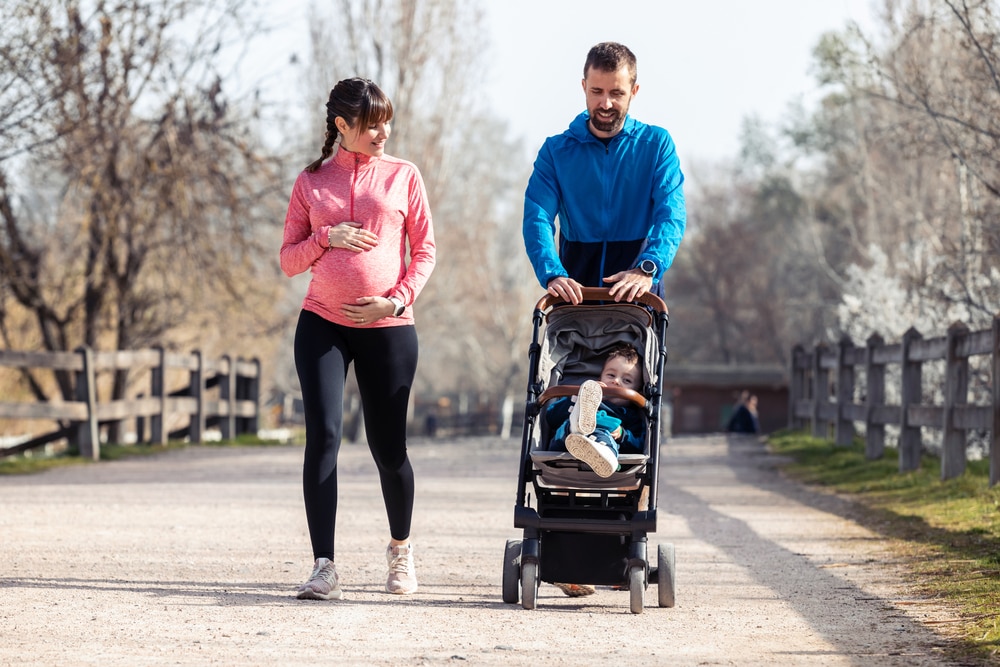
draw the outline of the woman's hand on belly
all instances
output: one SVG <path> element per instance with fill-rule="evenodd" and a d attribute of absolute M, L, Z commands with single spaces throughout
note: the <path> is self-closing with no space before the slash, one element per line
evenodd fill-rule
<path fill-rule="evenodd" d="M 395 311 L 395 304 L 386 297 L 376 296 L 359 297 L 354 304 L 344 303 L 341 308 L 341 312 L 345 317 L 358 324 L 370 324 L 380 319 L 390 315 Z"/>
<path fill-rule="evenodd" d="M 363 228 L 361 222 L 348 221 L 327 227 L 327 238 L 329 245 L 329 249 L 343 249 L 358 253 L 374 249 L 378 244 L 378 236 L 374 233 Z"/>

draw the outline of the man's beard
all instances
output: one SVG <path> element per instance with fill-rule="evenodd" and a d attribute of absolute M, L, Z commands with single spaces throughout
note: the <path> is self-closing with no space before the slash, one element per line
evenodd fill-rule
<path fill-rule="evenodd" d="M 616 132 L 622 128 L 627 109 L 622 112 L 617 114 L 609 121 L 601 120 L 597 114 L 593 112 L 590 115 L 590 122 L 595 129 L 602 132 Z"/>

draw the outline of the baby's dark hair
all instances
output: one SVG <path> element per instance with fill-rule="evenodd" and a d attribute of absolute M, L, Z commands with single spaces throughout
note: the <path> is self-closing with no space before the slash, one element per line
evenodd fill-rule
<path fill-rule="evenodd" d="M 623 358 L 626 362 L 634 364 L 638 363 L 639 357 L 637 350 L 631 344 L 625 343 L 619 343 L 614 346 L 607 354 L 604 361 L 605 364 L 612 359 L 619 357 Z"/>
<path fill-rule="evenodd" d="M 339 134 L 335 121 L 337 117 L 342 117 L 350 127 L 367 127 L 373 124 L 392 121 L 393 113 L 392 103 L 386 94 L 372 81 L 362 78 L 343 79 L 332 89 L 326 106 L 327 111 L 326 122 L 327 129 L 325 142 L 321 152 L 321 157 L 306 167 L 306 171 L 315 172 L 325 160 L 332 155 L 335 142 Z"/>

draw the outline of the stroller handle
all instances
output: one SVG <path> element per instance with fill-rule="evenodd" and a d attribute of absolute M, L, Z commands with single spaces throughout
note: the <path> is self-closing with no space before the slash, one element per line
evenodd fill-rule
<path fill-rule="evenodd" d="M 654 294 L 647 292 L 633 301 L 624 303 L 640 303 L 659 313 L 668 313 L 667 307 L 664 301 Z M 610 288 L 582 287 L 583 301 L 615 301 L 610 295 Z M 570 303 L 562 298 L 547 293 L 536 303 L 536 309 L 544 311 L 555 305 Z"/>
<path fill-rule="evenodd" d="M 602 386 L 603 395 L 608 397 L 626 399 L 637 405 L 641 408 L 645 408 L 646 404 L 646 398 L 640 393 L 630 389 L 619 387 L 608 387 Z M 575 396 L 579 393 L 580 385 L 557 385 L 548 388 L 543 392 L 539 398 L 539 404 L 543 405 L 554 398 L 570 396 Z"/>

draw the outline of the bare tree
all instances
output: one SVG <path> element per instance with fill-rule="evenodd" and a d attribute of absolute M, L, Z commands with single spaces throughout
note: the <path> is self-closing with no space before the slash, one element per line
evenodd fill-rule
<path fill-rule="evenodd" d="M 29 344 L 47 350 L 70 350 L 81 344 L 103 349 L 127 349 L 158 344 L 170 347 L 186 340 L 210 349 L 213 335 L 228 346 L 275 329 L 268 303 L 276 296 L 265 273 L 274 271 L 273 240 L 262 237 L 280 221 L 280 184 L 273 160 L 261 152 L 252 121 L 257 109 L 225 94 L 224 62 L 253 29 L 243 23 L 253 6 L 250 0 L 133 0 L 126 2 L 67 0 L 24 0 L 5 13 L 0 34 L 0 334 L 6 347 Z M 128 378 L 120 372 L 114 379 L 114 397 L 122 396 Z M 58 387 L 66 398 L 71 392 L 65 376 Z"/>
<path fill-rule="evenodd" d="M 894 0 L 884 3 L 881 38 L 866 36 L 855 30 L 828 36 L 817 51 L 822 79 L 833 90 L 817 124 L 821 135 L 838 136 L 843 140 L 823 146 L 829 168 L 828 183 L 845 182 L 851 185 L 841 193 L 841 202 L 854 202 L 844 209 L 857 212 L 867 223 L 862 245 L 877 244 L 909 285 L 914 298 L 930 299 L 944 311 L 957 307 L 971 321 L 988 321 L 1000 303 L 1000 295 L 989 275 L 997 269 L 997 250 L 1000 246 L 1000 66 L 1000 29 L 995 2 L 984 0 L 926 0 L 904 3 Z"/>

